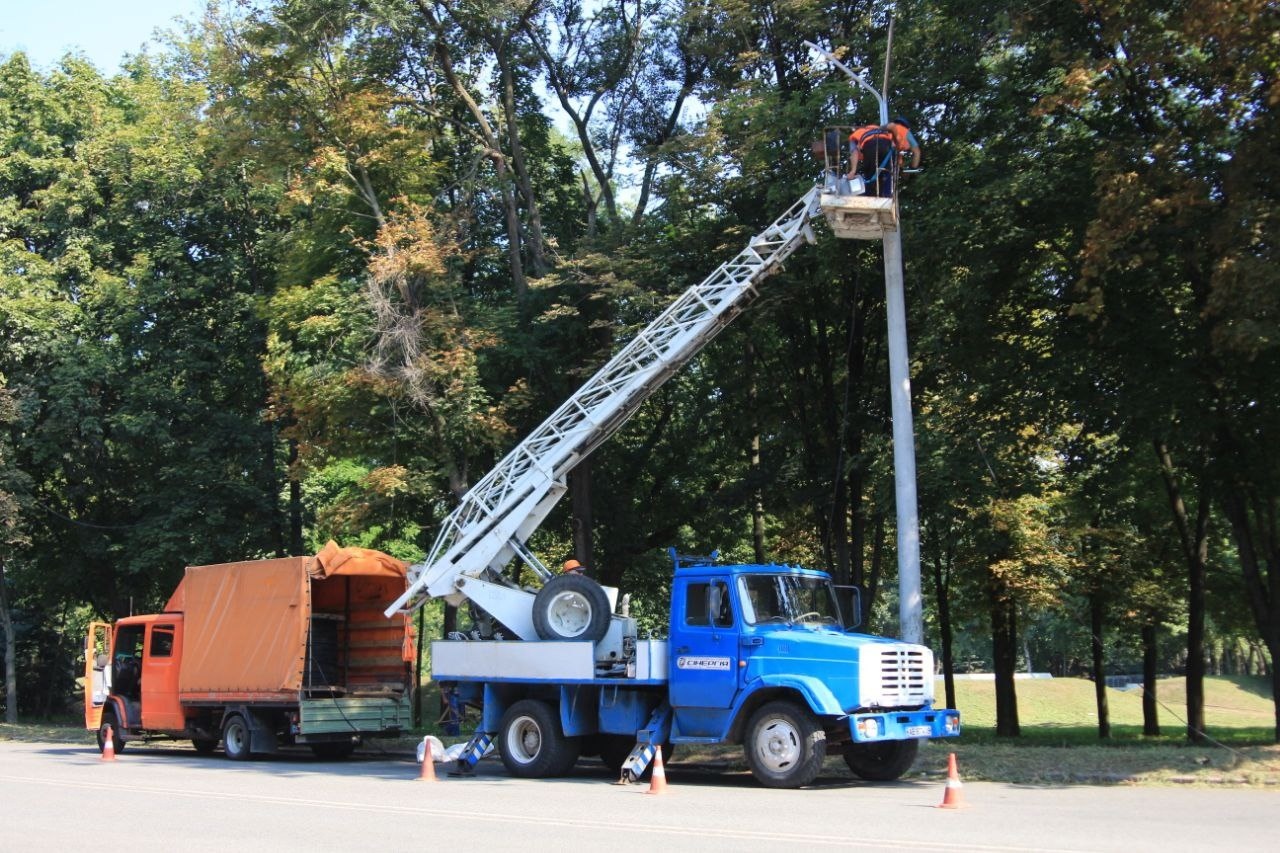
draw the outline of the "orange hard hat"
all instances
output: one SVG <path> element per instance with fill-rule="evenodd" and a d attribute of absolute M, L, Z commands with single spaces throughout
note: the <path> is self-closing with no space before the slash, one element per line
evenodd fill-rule
<path fill-rule="evenodd" d="M 583 568 L 580 562 L 575 559 L 569 559 L 563 563 L 563 571 L 568 572 L 582 569 Z"/>

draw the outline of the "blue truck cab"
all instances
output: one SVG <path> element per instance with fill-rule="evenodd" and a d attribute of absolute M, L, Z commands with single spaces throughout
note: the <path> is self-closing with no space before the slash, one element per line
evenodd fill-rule
<path fill-rule="evenodd" d="M 784 565 L 720 565 L 707 558 L 676 558 L 668 636 L 666 640 L 638 640 L 627 635 L 627 619 L 615 616 L 620 643 L 532 642 L 440 642 L 433 644 L 434 678 L 470 704 L 482 707 L 482 721 L 460 764 L 471 766 L 494 740 L 508 769 L 517 776 L 545 776 L 566 773 L 580 755 L 596 754 L 625 778 L 640 778 L 660 744 L 666 757 L 681 744 L 742 744 L 751 773 L 767 787 L 797 787 L 813 782 L 829 753 L 839 753 L 856 776 L 871 780 L 892 781 L 910 769 L 921 739 L 959 735 L 959 712 L 934 708 L 933 653 L 922 646 L 856 633 L 846 627 L 830 577 L 822 572 Z"/>

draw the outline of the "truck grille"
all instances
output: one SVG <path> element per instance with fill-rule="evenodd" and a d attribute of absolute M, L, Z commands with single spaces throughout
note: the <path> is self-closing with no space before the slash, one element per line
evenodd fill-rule
<path fill-rule="evenodd" d="M 860 668 L 861 678 L 861 699 L 864 707 L 917 707 L 933 700 L 933 655 L 928 648 L 911 644 L 885 644 L 865 648 Z"/>

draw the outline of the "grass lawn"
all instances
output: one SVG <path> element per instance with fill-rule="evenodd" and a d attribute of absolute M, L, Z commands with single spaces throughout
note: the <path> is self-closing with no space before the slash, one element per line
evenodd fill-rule
<path fill-rule="evenodd" d="M 956 753 L 961 779 L 1040 785 L 1095 784 L 1280 786 L 1280 746 L 1273 742 L 1274 711 L 1267 682 L 1261 678 L 1213 677 L 1205 679 L 1206 716 L 1210 741 L 1192 745 L 1185 739 L 1185 691 L 1182 679 L 1163 679 L 1159 685 L 1161 737 L 1142 737 L 1141 691 L 1107 690 L 1113 738 L 1099 741 L 1093 682 L 1082 679 L 1019 680 L 1016 685 L 1022 736 L 1015 739 L 995 738 L 994 685 L 992 681 L 957 680 L 957 704 L 962 715 L 963 733 L 959 738 L 925 742 L 909 778 L 943 778 L 949 753 Z M 0 742 L 8 740 L 93 743 L 95 738 L 76 721 L 0 724 Z M 709 761 L 730 770 L 746 770 L 740 747 L 679 748 L 676 761 Z M 409 751 L 421 737 L 420 733 L 388 742 L 375 742 L 371 748 Z M 423 707 L 435 708 L 434 693 L 428 686 Z M 843 762 L 832 758 L 827 769 L 843 771 Z M 446 744 L 466 739 L 452 736 Z M 441 734 L 434 725 L 425 731 Z"/>

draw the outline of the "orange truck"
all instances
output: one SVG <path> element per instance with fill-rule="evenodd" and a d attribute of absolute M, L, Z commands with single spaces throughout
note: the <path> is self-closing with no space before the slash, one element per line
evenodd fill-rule
<path fill-rule="evenodd" d="M 410 665 L 415 649 L 410 619 L 401 613 L 386 618 L 381 610 L 406 589 L 406 564 L 378 551 L 339 547 L 331 542 L 318 555 L 190 567 L 161 613 L 91 623 L 86 641 L 85 680 L 85 728 L 97 731 L 100 751 L 110 737 L 117 753 L 130 741 L 189 739 L 199 753 L 211 753 L 221 741 L 227 758 L 237 760 L 274 752 L 283 744 L 305 744 L 322 758 L 346 758 L 364 738 L 394 736 L 411 725 Z"/>

